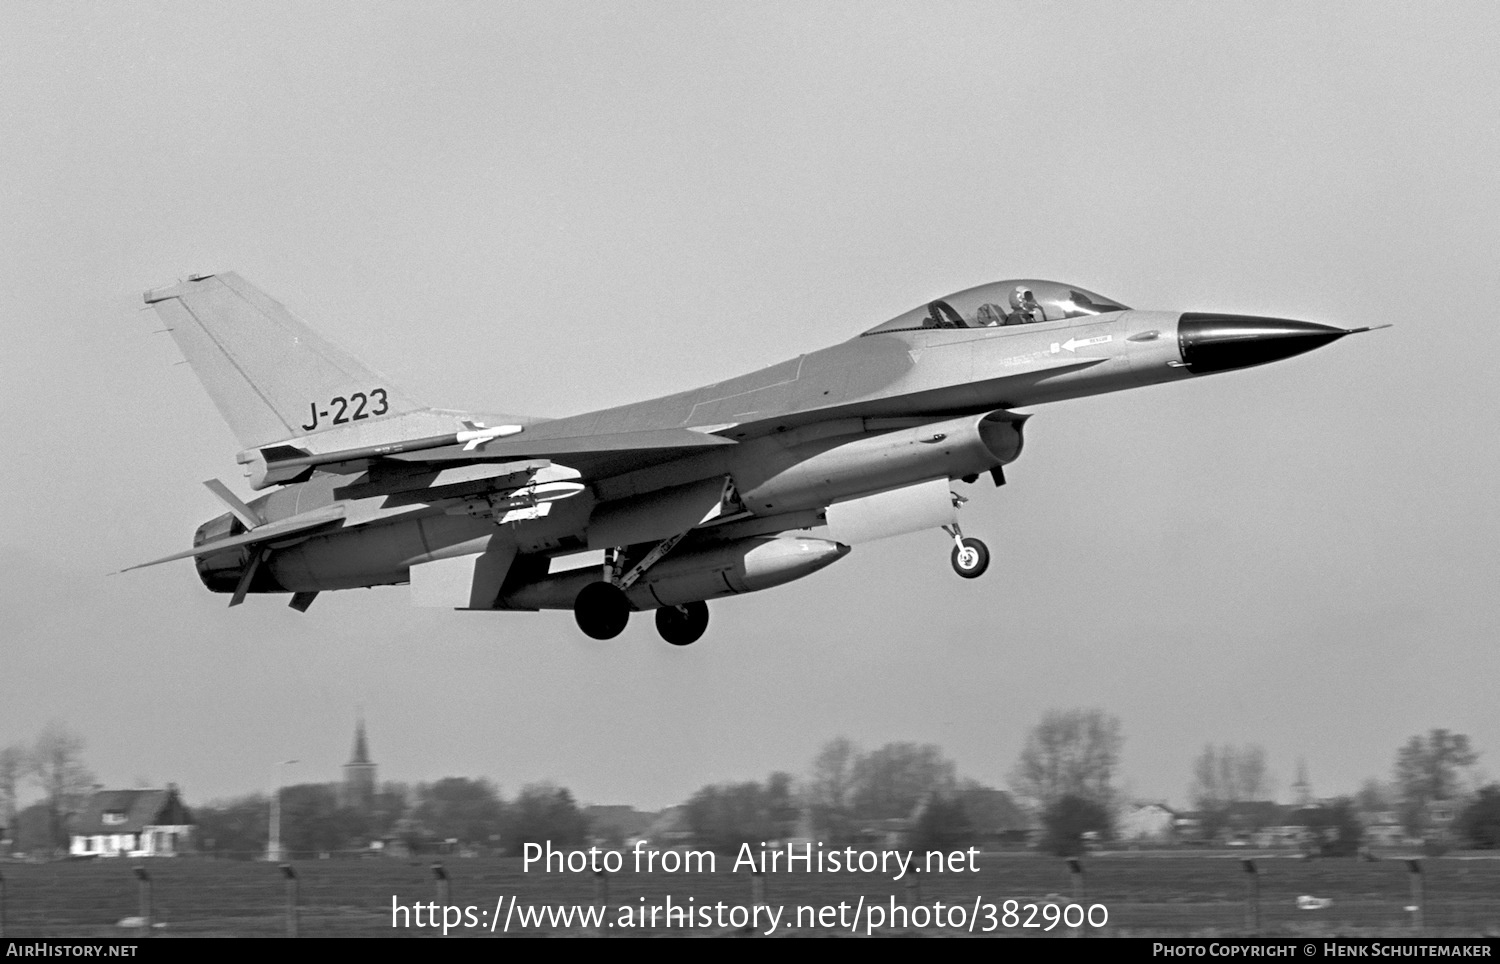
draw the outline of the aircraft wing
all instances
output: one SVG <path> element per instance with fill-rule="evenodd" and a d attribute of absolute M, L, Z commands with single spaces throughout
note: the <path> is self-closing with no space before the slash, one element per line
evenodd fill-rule
<path fill-rule="evenodd" d="M 337 473 L 353 473 L 366 470 L 375 460 L 438 468 L 485 463 L 506 463 L 530 460 L 545 460 L 568 464 L 590 477 L 649 466 L 699 450 L 738 444 L 733 440 L 691 429 L 673 428 L 625 432 L 548 436 L 544 432 L 511 434 L 472 442 L 450 435 L 317 453 L 282 443 L 258 449 L 267 477 L 278 482 L 294 480 L 315 467 Z"/>
<path fill-rule="evenodd" d="M 671 428 L 629 432 L 571 436 L 526 438 L 520 435 L 489 442 L 470 451 L 458 446 L 399 454 L 391 457 L 405 461 L 425 461 L 458 462 L 541 458 L 568 461 L 587 456 L 658 455 L 671 457 L 691 451 L 736 444 L 733 440 L 688 429 Z"/>
<path fill-rule="evenodd" d="M 403 458 L 418 462 L 431 460 L 464 465 L 479 460 L 543 458 L 574 468 L 586 479 L 595 479 L 652 466 L 700 451 L 739 444 L 734 440 L 689 429 L 675 428 L 629 432 L 527 439 L 519 436 L 495 441 L 472 451 L 463 451 L 457 447 L 426 452 L 415 452 Z"/>
<path fill-rule="evenodd" d="M 206 542 L 191 549 L 122 570 L 129 571 L 193 556 L 203 556 L 229 549 L 272 541 L 308 532 L 342 520 L 347 512 L 343 504 L 334 504 L 280 521 L 263 525 L 237 536 Z"/>

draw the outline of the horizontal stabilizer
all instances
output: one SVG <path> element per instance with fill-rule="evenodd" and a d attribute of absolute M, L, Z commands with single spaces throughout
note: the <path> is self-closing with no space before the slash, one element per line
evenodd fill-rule
<path fill-rule="evenodd" d="M 189 557 L 210 555 L 225 550 L 272 541 L 305 532 L 340 521 L 345 516 L 345 505 L 337 504 L 311 511 L 282 521 L 267 524 L 240 535 L 204 543 L 194 548 L 122 570 L 129 571 Z"/>

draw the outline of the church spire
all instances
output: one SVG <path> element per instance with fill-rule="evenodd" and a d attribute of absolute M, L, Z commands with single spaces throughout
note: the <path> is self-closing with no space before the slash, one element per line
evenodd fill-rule
<path fill-rule="evenodd" d="M 341 805 L 367 811 L 373 804 L 376 785 L 376 766 L 370 758 L 362 710 L 358 714 L 351 759 L 344 767 L 344 779 L 341 795 Z"/>
<path fill-rule="evenodd" d="M 1296 782 L 1292 785 L 1295 801 L 1299 806 L 1309 806 L 1312 802 L 1312 790 L 1308 775 L 1305 758 L 1299 758 L 1298 762 Z"/>
<path fill-rule="evenodd" d="M 351 758 L 348 765 L 367 765 L 372 764 L 369 755 L 367 741 L 362 711 L 357 718 L 356 730 Z"/>

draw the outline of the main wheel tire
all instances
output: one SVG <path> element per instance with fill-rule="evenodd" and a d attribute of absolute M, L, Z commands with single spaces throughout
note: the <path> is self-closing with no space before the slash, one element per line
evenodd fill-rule
<path fill-rule="evenodd" d="M 698 640 L 705 632 L 709 618 L 709 611 L 705 602 L 697 601 L 680 606 L 665 606 L 657 609 L 655 619 L 658 632 L 665 641 L 676 646 L 686 646 Z"/>
<path fill-rule="evenodd" d="M 607 640 L 617 636 L 626 628 L 631 610 L 629 602 L 624 592 L 616 586 L 601 581 L 586 585 L 575 599 L 574 612 L 577 625 L 589 637 L 600 640 Z"/>
<path fill-rule="evenodd" d="M 990 560 L 989 552 L 985 544 L 978 539 L 965 537 L 962 541 L 962 548 L 955 546 L 952 553 L 951 561 L 954 571 L 962 577 L 971 579 L 979 577 L 986 571 Z"/>

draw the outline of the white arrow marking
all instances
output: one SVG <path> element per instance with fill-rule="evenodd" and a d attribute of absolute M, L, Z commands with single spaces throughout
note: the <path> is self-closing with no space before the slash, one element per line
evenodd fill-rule
<path fill-rule="evenodd" d="M 1097 344 L 1106 343 L 1112 341 L 1112 335 L 1103 335 L 1081 340 L 1071 338 L 1060 346 L 1071 352 L 1075 352 L 1077 348 L 1089 346 Z"/>

